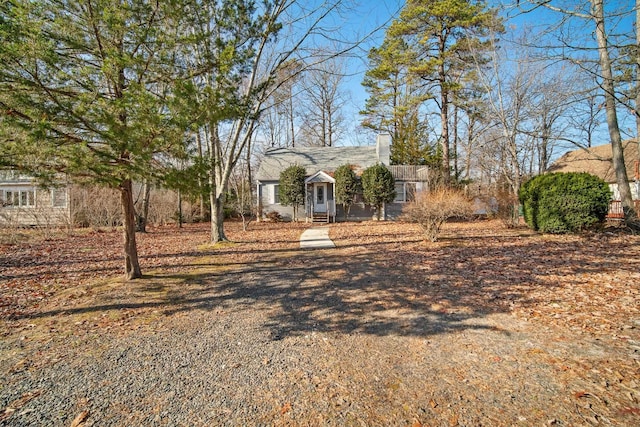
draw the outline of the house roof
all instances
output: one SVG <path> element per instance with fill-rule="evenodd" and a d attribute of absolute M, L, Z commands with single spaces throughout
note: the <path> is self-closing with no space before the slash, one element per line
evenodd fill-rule
<path fill-rule="evenodd" d="M 34 180 L 34 178 L 22 173 L 15 170 L 9 170 L 0 170 L 0 183 L 5 185 L 10 184 L 19 184 L 32 183 Z"/>
<path fill-rule="evenodd" d="M 610 143 L 609 144 L 593 147 L 586 149 L 579 149 L 566 153 L 548 168 L 548 172 L 587 172 L 597 176 L 609 183 L 616 183 L 615 173 L 612 162 L 612 151 Z M 625 163 L 629 182 L 635 179 L 636 168 L 636 162 L 638 159 L 638 143 L 634 141 L 625 141 L 623 144 Z"/>
<path fill-rule="evenodd" d="M 368 167 L 374 165 L 379 161 L 375 146 L 357 146 L 353 147 L 317 147 L 273 148 L 266 151 L 260 165 L 256 178 L 261 181 L 275 181 L 279 180 L 281 172 L 289 166 L 296 165 L 304 167 L 308 176 L 320 171 L 328 173 L 335 171 L 340 165 L 349 164 L 354 166 L 354 171 L 358 174 Z"/>

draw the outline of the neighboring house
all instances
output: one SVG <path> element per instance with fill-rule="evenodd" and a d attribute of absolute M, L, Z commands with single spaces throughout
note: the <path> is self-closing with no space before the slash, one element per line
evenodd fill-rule
<path fill-rule="evenodd" d="M 612 150 L 610 144 L 607 144 L 586 149 L 580 149 L 566 153 L 548 168 L 548 172 L 587 172 L 599 177 L 608 183 L 613 194 L 609 217 L 622 217 L 622 209 L 620 201 L 620 196 L 612 162 Z M 626 170 L 632 193 L 632 197 L 635 201 L 637 210 L 640 206 L 640 165 L 638 159 L 638 143 L 634 141 L 624 141 L 623 146 Z"/>
<path fill-rule="evenodd" d="M 279 196 L 279 183 L 280 173 L 290 166 L 297 165 L 304 167 L 306 171 L 305 189 L 306 193 L 306 204 L 299 210 L 307 220 L 326 221 L 345 220 L 343 208 L 335 203 L 335 180 L 332 175 L 338 167 L 347 164 L 351 165 L 356 175 L 360 176 L 365 169 L 378 163 L 383 164 L 389 168 L 396 182 L 396 201 L 383 207 L 383 217 L 388 219 L 398 217 L 405 202 L 413 200 L 416 194 L 426 188 L 429 181 L 429 169 L 425 166 L 403 165 L 390 166 L 390 135 L 378 135 L 376 146 L 277 148 L 267 150 L 261 162 L 257 175 L 257 194 L 259 217 L 271 212 L 276 212 L 286 219 L 292 219 L 293 207 L 280 205 Z M 363 220 L 375 218 L 375 209 L 364 203 L 360 194 L 349 211 L 349 220 Z"/>
<path fill-rule="evenodd" d="M 13 171 L 0 171 L 0 226 L 59 226 L 69 224 L 71 215 L 68 190 L 67 186 L 45 189 L 38 186 L 33 178 Z"/>

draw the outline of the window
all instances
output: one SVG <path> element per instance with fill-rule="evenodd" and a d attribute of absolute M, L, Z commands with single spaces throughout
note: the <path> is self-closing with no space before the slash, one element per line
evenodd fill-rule
<path fill-rule="evenodd" d="M 323 186 L 319 186 L 315 189 L 317 190 L 316 196 L 317 194 L 316 200 L 317 198 L 316 203 L 319 204 L 324 204 L 324 191 L 325 187 Z"/>
<path fill-rule="evenodd" d="M 395 202 L 405 202 L 404 183 L 395 183 L 395 189 L 396 195 L 394 201 Z"/>
<path fill-rule="evenodd" d="M 51 207 L 67 207 L 67 193 L 66 188 L 57 188 L 51 190 Z"/>
<path fill-rule="evenodd" d="M 273 202 L 274 204 L 278 204 L 280 203 L 279 188 L 279 184 L 275 184 L 273 187 Z"/>
<path fill-rule="evenodd" d="M 395 186 L 396 196 L 393 202 L 410 202 L 415 200 L 417 185 L 415 182 L 408 182 L 406 183 L 396 183 Z"/>
<path fill-rule="evenodd" d="M 3 204 L 4 206 L 25 207 L 31 207 L 35 206 L 35 190 L 4 190 Z"/>

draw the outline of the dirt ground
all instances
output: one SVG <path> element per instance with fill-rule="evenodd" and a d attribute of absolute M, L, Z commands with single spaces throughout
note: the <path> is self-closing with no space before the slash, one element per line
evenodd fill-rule
<path fill-rule="evenodd" d="M 269 367 L 270 379 L 254 384 L 251 394 L 237 392 L 236 404 L 256 408 L 251 416 L 256 425 L 463 425 L 640 425 L 640 237 L 613 230 L 576 236 L 548 236 L 521 229 L 506 229 L 497 220 L 447 224 L 438 243 L 425 242 L 416 225 L 394 222 L 331 223 L 330 234 L 336 249 L 299 250 L 299 236 L 307 224 L 253 223 L 245 233 L 237 222 L 226 225 L 232 243 L 208 245 L 208 225 L 154 228 L 138 237 L 144 279 L 128 282 L 122 280 L 121 234 L 115 230 L 77 231 L 72 234 L 11 236 L 17 243 L 0 245 L 0 381 L 0 424 L 19 425 L 20 413 L 37 412 L 40 389 L 18 392 L 18 374 L 28 372 L 33 378 L 71 355 L 68 344 L 73 341 L 75 353 L 87 353 L 96 340 L 107 339 L 112 343 L 153 336 L 168 330 L 188 330 L 195 318 L 202 324 L 220 322 L 227 314 L 236 323 L 246 322 L 248 330 L 267 331 L 270 342 L 278 343 L 279 366 L 273 358 L 260 359 L 255 371 Z M 248 418 L 234 418 L 232 412 L 191 421 L 191 425 L 239 424 Z M 98 425 L 111 414 L 96 405 L 76 425 Z M 80 406 L 59 425 L 70 425 Z M 143 418 L 132 418 L 129 425 L 144 425 Z"/>

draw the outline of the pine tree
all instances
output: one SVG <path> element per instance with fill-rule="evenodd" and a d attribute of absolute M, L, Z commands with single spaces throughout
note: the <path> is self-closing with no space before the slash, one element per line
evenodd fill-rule
<path fill-rule="evenodd" d="M 174 4 L 147 2 L 17 0 L 1 3 L 0 12 L 0 61 L 3 65 L 0 71 L 0 166 L 15 168 L 32 174 L 44 181 L 51 180 L 60 172 L 78 181 L 92 182 L 120 190 L 123 214 L 125 250 L 125 273 L 128 280 L 141 277 L 135 235 L 135 215 L 131 182 L 156 174 L 156 162 L 152 161 L 157 154 L 173 152 L 181 147 L 183 126 L 171 112 L 174 105 L 171 93 L 172 50 L 176 42 L 172 28 L 183 19 L 182 9 Z"/>
<path fill-rule="evenodd" d="M 490 36 L 492 28 L 494 34 L 502 30 L 502 26 L 495 10 L 487 9 L 485 3 L 466 0 L 408 0 L 399 17 L 388 29 L 383 47 L 374 53 L 385 52 L 389 47 L 397 51 L 392 55 L 383 55 L 379 61 L 370 71 L 369 77 L 380 84 L 384 83 L 392 87 L 397 77 L 395 70 L 402 70 L 409 80 L 423 89 L 416 98 L 412 93 L 411 102 L 392 105 L 394 114 L 398 113 L 398 107 L 415 104 L 423 109 L 426 100 L 433 100 L 440 117 L 440 130 L 439 141 L 444 177 L 448 181 L 450 173 L 450 146 L 449 113 L 453 93 L 460 90 L 464 80 L 459 78 L 467 69 L 471 69 L 475 59 L 479 57 L 478 53 L 487 48 L 485 41 Z M 370 104 L 374 105 L 381 100 L 374 97 Z M 475 57 L 473 61 L 470 54 L 473 50 Z"/>

